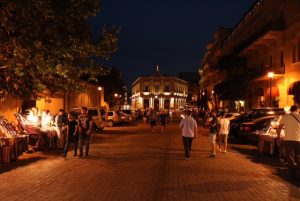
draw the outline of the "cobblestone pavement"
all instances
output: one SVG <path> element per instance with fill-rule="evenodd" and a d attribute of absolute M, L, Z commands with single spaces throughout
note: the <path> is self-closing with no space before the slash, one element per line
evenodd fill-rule
<path fill-rule="evenodd" d="M 211 158 L 209 154 L 207 130 L 200 128 L 198 138 L 194 141 L 191 160 L 184 160 L 180 134 L 177 123 L 170 124 L 166 135 L 150 133 L 149 126 L 141 123 L 136 125 L 121 127 L 108 128 L 93 137 L 93 144 L 91 148 L 91 156 L 81 159 L 73 157 L 72 152 L 69 152 L 69 158 L 65 161 L 58 152 L 50 152 L 46 155 L 40 154 L 26 154 L 18 161 L 1 168 L 0 177 L 0 200 L 25 200 L 67 200 L 136 201 L 165 201 L 242 200 L 300 200 L 299 183 L 291 183 L 285 179 L 285 169 L 276 158 L 257 153 L 253 146 L 232 144 L 227 154 L 219 152 L 216 158 Z"/>

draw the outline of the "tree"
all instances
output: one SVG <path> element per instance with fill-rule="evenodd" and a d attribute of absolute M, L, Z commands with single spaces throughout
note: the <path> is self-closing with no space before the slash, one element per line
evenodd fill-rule
<path fill-rule="evenodd" d="M 99 0 L 25 0 L 2 0 L 0 3 L 0 98 L 5 98 L 8 94 L 25 99 L 38 96 L 38 94 L 46 89 L 53 93 L 61 90 L 66 91 L 74 91 L 80 89 L 79 79 L 84 74 L 89 74 L 92 80 L 104 69 L 93 60 L 96 58 L 109 59 L 111 54 L 117 50 L 118 42 L 118 28 L 103 26 L 101 35 L 93 38 L 89 27 L 87 21 L 89 17 L 95 16 L 100 7 Z"/>
<path fill-rule="evenodd" d="M 105 101 L 109 103 L 110 106 L 114 106 L 118 103 L 117 102 L 120 104 L 123 104 L 124 100 L 124 96 L 125 90 L 124 86 L 125 86 L 123 79 L 122 79 L 120 71 L 119 72 L 116 68 L 112 68 L 108 74 L 99 76 L 98 78 L 98 82 L 99 84 L 104 86 L 105 100 Z M 123 97 L 115 97 L 115 94 L 121 95 Z"/>

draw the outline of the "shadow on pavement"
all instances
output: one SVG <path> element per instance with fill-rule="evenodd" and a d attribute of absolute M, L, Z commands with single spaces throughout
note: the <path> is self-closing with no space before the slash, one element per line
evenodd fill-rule
<path fill-rule="evenodd" d="M 297 177 L 297 181 L 293 182 L 289 181 L 287 174 L 287 165 L 280 161 L 278 157 L 270 155 L 260 153 L 257 151 L 257 147 L 255 142 L 248 142 L 242 139 L 231 139 L 233 140 L 229 142 L 231 149 L 236 151 L 244 155 L 252 162 L 262 164 L 273 168 L 274 170 L 274 175 L 278 176 L 283 179 L 288 181 L 292 184 L 299 188 L 300 186 L 300 171 L 298 171 Z"/>
<path fill-rule="evenodd" d="M 127 135 L 134 134 L 138 134 L 138 132 L 123 130 L 117 129 L 119 130 L 104 130 L 100 133 L 96 133 L 98 134 L 102 134 L 115 135 Z"/>
<path fill-rule="evenodd" d="M 33 157 L 31 158 L 23 159 L 6 164 L 2 165 L 0 169 L 0 174 L 2 174 L 6 172 L 8 172 L 21 167 L 24 166 L 26 166 L 32 163 L 34 163 L 38 161 L 46 159 L 47 158 L 39 157 Z"/>

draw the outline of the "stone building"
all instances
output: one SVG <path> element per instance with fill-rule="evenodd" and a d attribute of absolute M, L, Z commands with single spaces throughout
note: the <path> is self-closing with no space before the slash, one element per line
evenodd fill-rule
<path fill-rule="evenodd" d="M 174 110 L 178 109 L 186 104 L 186 101 L 188 93 L 188 82 L 185 81 L 176 77 L 169 76 L 161 74 L 158 67 L 157 68 L 153 75 L 139 77 L 132 85 L 132 109 L 139 109 L 143 110 L 148 108 L 152 108 L 156 110 L 162 109 L 169 110 Z"/>
<path fill-rule="evenodd" d="M 300 0 L 290 0 L 286 1 L 278 0 L 257 0 L 240 21 L 232 29 L 224 28 L 219 28 L 215 35 L 215 41 L 207 45 L 207 50 L 203 60 L 199 71 L 202 77 L 200 82 L 202 90 L 215 93 L 217 106 L 237 110 L 241 108 L 262 107 L 270 106 L 275 107 L 286 107 L 300 101 Z"/>

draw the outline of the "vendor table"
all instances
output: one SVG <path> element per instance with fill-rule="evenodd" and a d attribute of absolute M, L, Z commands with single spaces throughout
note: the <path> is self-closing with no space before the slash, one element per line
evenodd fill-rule
<path fill-rule="evenodd" d="M 259 135 L 258 147 L 257 147 L 259 152 L 262 153 L 273 155 L 276 155 L 274 154 L 278 153 L 277 148 L 277 142 L 275 137 L 268 135 Z"/>

